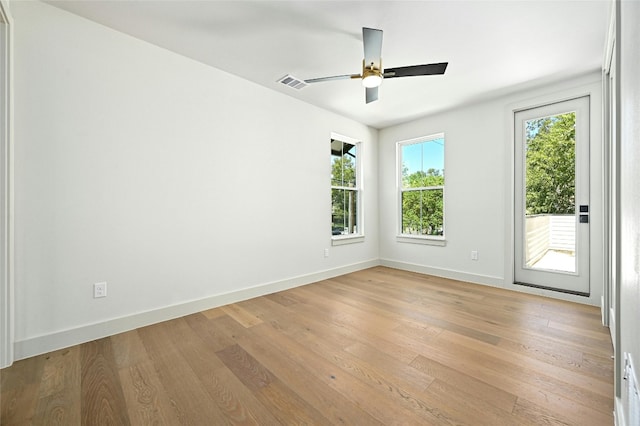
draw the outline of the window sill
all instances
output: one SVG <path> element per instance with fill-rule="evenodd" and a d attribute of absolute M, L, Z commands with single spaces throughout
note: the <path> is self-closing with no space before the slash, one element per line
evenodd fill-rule
<path fill-rule="evenodd" d="M 331 245 L 333 246 L 337 246 L 364 242 L 364 235 L 356 235 L 352 236 L 342 236 L 332 237 Z"/>
<path fill-rule="evenodd" d="M 446 246 L 446 240 L 443 238 L 429 238 L 425 237 L 417 236 L 397 235 L 396 238 L 397 242 L 407 243 L 428 245 L 439 246 Z"/>

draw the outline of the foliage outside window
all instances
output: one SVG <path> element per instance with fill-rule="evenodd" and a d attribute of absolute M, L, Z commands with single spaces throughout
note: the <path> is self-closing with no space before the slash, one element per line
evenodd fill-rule
<path fill-rule="evenodd" d="M 547 214 L 575 214 L 575 122 L 576 116 L 575 111 L 563 114 L 526 121 L 526 215 Z"/>
<path fill-rule="evenodd" d="M 332 207 L 331 215 L 332 231 L 332 236 L 356 235 L 361 234 L 359 219 L 360 191 L 360 185 L 358 173 L 358 143 L 349 143 L 332 138 L 331 143 L 331 185 Z"/>
<path fill-rule="evenodd" d="M 400 170 L 399 182 L 400 194 L 400 234 L 406 236 L 415 236 L 425 238 L 444 239 L 444 190 L 445 186 L 444 163 L 444 134 L 438 134 L 415 140 L 398 143 L 398 151 Z"/>

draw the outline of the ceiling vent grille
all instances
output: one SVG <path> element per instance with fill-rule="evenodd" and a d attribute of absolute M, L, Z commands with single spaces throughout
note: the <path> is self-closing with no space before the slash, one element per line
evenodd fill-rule
<path fill-rule="evenodd" d="M 295 89 L 299 90 L 309 85 L 302 80 L 297 78 L 290 75 L 285 75 L 285 76 L 278 80 L 276 81 L 278 82 Z"/>

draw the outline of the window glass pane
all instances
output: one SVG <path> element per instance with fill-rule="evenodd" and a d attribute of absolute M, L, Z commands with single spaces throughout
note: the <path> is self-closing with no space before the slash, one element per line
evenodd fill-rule
<path fill-rule="evenodd" d="M 402 169 L 403 187 L 412 187 L 412 182 L 408 180 L 408 176 L 412 176 L 422 171 L 422 144 L 411 144 L 409 145 L 403 145 L 401 149 L 402 163 Z"/>
<path fill-rule="evenodd" d="M 401 146 L 402 170 L 402 188 L 415 188 L 431 186 L 439 186 L 444 185 L 444 138 L 426 140 L 425 142 L 409 144 Z"/>
<path fill-rule="evenodd" d="M 332 188 L 332 235 L 347 235 L 357 233 L 357 190 L 338 189 Z"/>
<path fill-rule="evenodd" d="M 417 235 L 421 234 L 421 226 L 422 208 L 421 191 L 404 191 L 402 194 L 402 234 L 408 234 Z"/>
<path fill-rule="evenodd" d="M 354 145 L 339 141 L 335 139 L 331 141 L 331 162 L 332 166 L 331 179 L 331 185 L 334 186 L 356 187 L 356 163 L 357 147 Z"/>
<path fill-rule="evenodd" d="M 423 147 L 422 158 L 423 170 L 427 175 L 444 176 L 444 138 L 439 138 L 421 144 Z"/>
<path fill-rule="evenodd" d="M 332 150 L 331 161 L 331 186 L 342 186 L 343 177 L 342 164 L 342 158 L 341 154 L 336 156 Z"/>
<path fill-rule="evenodd" d="M 352 187 L 356 187 L 356 160 L 357 148 L 355 145 L 343 144 L 345 149 L 343 157 L 343 166 L 344 186 Z"/>
<path fill-rule="evenodd" d="M 441 236 L 443 235 L 443 189 L 431 189 L 427 190 L 402 191 L 402 234 Z"/>
<path fill-rule="evenodd" d="M 562 114 L 525 121 L 526 142 L 525 147 L 525 189 L 525 263 L 527 268 L 557 270 L 567 272 L 576 272 L 576 227 L 575 202 L 576 164 L 575 160 L 576 150 L 576 112 Z"/>

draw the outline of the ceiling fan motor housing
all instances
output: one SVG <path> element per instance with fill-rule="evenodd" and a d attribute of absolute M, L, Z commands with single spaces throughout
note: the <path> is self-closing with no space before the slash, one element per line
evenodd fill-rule
<path fill-rule="evenodd" d="M 369 88 L 378 87 L 382 82 L 383 77 L 381 69 L 382 69 L 382 64 L 380 59 L 380 68 L 375 67 L 374 62 L 369 65 L 365 64 L 364 59 L 363 61 L 362 80 L 363 86 Z"/>

